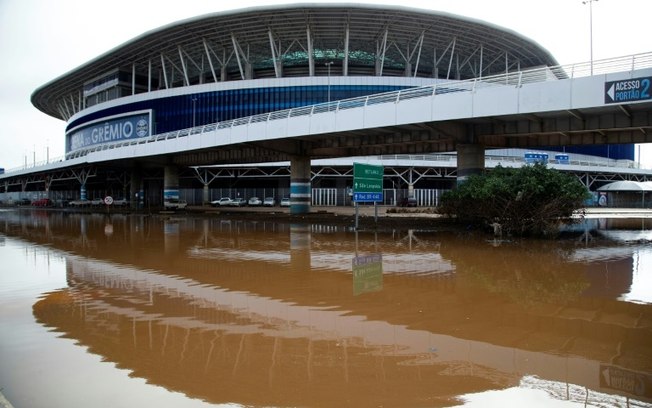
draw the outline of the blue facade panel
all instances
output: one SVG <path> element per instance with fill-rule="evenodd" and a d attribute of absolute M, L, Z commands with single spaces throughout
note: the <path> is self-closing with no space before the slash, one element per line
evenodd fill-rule
<path fill-rule="evenodd" d="M 329 87 L 322 85 L 308 86 L 255 88 L 227 90 L 168 97 L 127 104 L 106 109 L 86 115 L 68 124 L 66 131 L 106 117 L 110 117 L 136 111 L 152 110 L 153 114 L 152 122 L 153 134 L 169 132 L 201 125 L 234 119 L 258 114 L 328 102 L 329 94 L 332 101 L 404 89 L 408 86 L 372 85 L 334 85 Z"/>

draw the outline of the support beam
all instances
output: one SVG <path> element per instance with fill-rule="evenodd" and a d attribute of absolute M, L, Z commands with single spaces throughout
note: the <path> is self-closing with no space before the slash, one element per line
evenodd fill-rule
<path fill-rule="evenodd" d="M 311 34 L 311 33 L 309 25 L 306 29 L 307 41 L 307 49 L 309 65 L 309 76 L 312 77 L 315 75 L 315 68 L 313 50 L 313 42 Z"/>
<path fill-rule="evenodd" d="M 345 30 L 344 52 L 343 64 L 342 69 L 342 76 L 346 77 L 348 75 L 349 53 L 349 33 L 350 29 L 349 28 L 349 24 L 347 23 Z"/>

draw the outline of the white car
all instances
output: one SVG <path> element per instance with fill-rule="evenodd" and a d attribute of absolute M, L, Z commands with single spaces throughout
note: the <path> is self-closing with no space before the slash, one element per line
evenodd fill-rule
<path fill-rule="evenodd" d="M 251 206 L 258 206 L 262 205 L 262 199 L 261 201 L 259 197 L 251 197 L 248 201 L 248 205 Z"/>
<path fill-rule="evenodd" d="M 242 207 L 240 206 L 245 206 L 247 205 L 247 201 L 243 198 L 237 198 L 233 199 L 230 205 L 233 206 Z"/>
<path fill-rule="evenodd" d="M 274 198 L 272 197 L 266 197 L 263 202 L 263 206 L 275 206 L 276 204 L 276 202 Z"/>
<path fill-rule="evenodd" d="M 182 210 L 186 208 L 187 206 L 187 202 L 182 200 L 172 199 L 164 202 L 164 208 L 167 210 Z"/>
<path fill-rule="evenodd" d="M 112 205 L 115 206 L 119 206 L 124 207 L 129 206 L 129 201 L 126 199 L 114 199 Z"/>
<path fill-rule="evenodd" d="M 90 200 L 73 200 L 69 202 L 68 205 L 72 207 L 81 207 L 90 206 L 91 204 Z"/>
<path fill-rule="evenodd" d="M 215 200 L 211 202 L 211 205 L 215 207 L 220 206 L 228 206 L 232 205 L 233 201 L 230 197 L 223 197 L 218 200 Z"/>
<path fill-rule="evenodd" d="M 283 197 L 280 202 L 280 206 L 283 207 L 290 207 L 290 198 L 286 197 Z"/>

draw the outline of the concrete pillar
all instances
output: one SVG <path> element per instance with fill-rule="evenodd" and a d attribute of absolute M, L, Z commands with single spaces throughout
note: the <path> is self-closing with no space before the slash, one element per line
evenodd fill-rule
<path fill-rule="evenodd" d="M 86 186 L 85 184 L 81 184 L 80 191 L 80 200 L 85 200 L 87 199 L 87 195 Z"/>
<path fill-rule="evenodd" d="M 290 197 L 290 214 L 302 214 L 310 212 L 311 196 L 311 186 L 310 182 L 311 170 L 311 164 L 310 157 L 304 156 L 296 156 L 291 158 Z"/>
<path fill-rule="evenodd" d="M 163 198 L 164 202 L 172 200 L 179 200 L 179 175 L 178 168 L 175 166 L 169 165 L 164 167 Z"/>
<path fill-rule="evenodd" d="M 457 144 L 457 184 L 463 183 L 470 176 L 476 174 L 481 174 L 484 172 L 485 164 L 484 146 L 479 144 Z"/>
<path fill-rule="evenodd" d="M 210 204 L 210 193 L 209 186 L 206 182 L 203 186 L 203 193 L 202 200 L 202 204 L 206 206 Z"/>

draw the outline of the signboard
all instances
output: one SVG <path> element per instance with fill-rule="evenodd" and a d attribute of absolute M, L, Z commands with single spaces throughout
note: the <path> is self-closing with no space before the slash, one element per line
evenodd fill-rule
<path fill-rule="evenodd" d="M 114 142 L 130 140 L 138 138 L 147 137 L 151 135 L 151 116 L 150 111 L 135 114 L 104 119 L 74 129 L 67 133 L 66 138 L 66 152 L 71 152 L 91 146 Z"/>
<path fill-rule="evenodd" d="M 356 202 L 376 202 L 383 201 L 383 183 L 384 167 L 380 165 L 373 165 L 358 163 L 354 163 L 353 196 L 353 200 Z"/>
<path fill-rule="evenodd" d="M 648 100 L 652 99 L 652 91 L 651 87 L 652 83 L 652 77 L 642 77 L 616 81 L 611 81 L 605 82 L 605 104 L 612 103 L 632 102 Z"/>
<path fill-rule="evenodd" d="M 382 254 L 372 254 L 370 255 L 354 257 L 352 265 L 353 279 L 353 291 L 354 295 L 358 295 L 364 293 L 372 292 L 381 290 L 383 285 L 382 276 Z"/>
<path fill-rule="evenodd" d="M 113 203 L 113 198 L 110 196 L 106 196 L 104 199 L 104 203 L 107 205 L 112 205 Z"/>
<path fill-rule="evenodd" d="M 652 398 L 652 374 L 638 372 L 607 365 L 600 365 L 600 387 L 625 393 L 639 397 Z"/>

